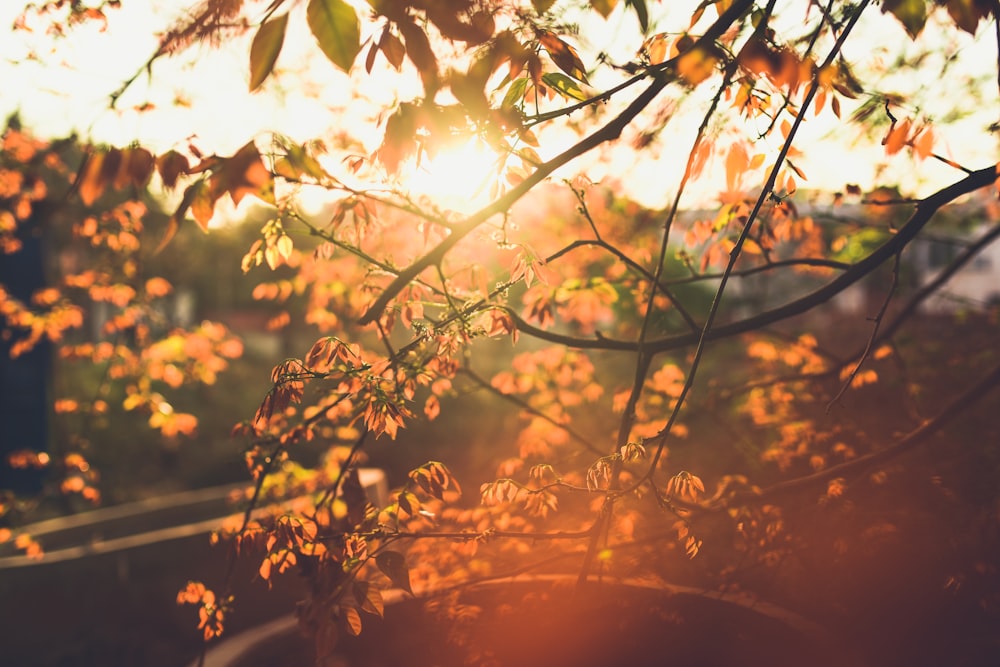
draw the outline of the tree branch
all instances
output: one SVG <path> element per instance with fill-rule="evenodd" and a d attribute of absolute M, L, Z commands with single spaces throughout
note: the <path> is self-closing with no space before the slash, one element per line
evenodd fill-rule
<path fill-rule="evenodd" d="M 639 113 L 646 108 L 671 81 L 670 70 L 665 68 L 655 74 L 649 86 L 641 93 L 616 117 L 601 128 L 542 165 L 506 194 L 472 215 L 464 222 L 455 227 L 452 233 L 426 254 L 401 271 L 362 315 L 358 321 L 362 326 L 371 323 L 384 311 L 390 301 L 424 270 L 442 261 L 446 254 L 461 240 L 489 218 L 508 209 L 529 191 L 559 168 L 607 141 L 615 140 Z M 692 48 L 709 44 L 719 37 L 753 4 L 753 0 L 736 0 L 696 42 Z M 679 56 L 667 62 L 675 64 Z"/>
<path fill-rule="evenodd" d="M 996 165 L 990 165 L 931 195 L 919 203 L 908 222 L 888 241 L 826 285 L 800 298 L 783 305 L 734 322 L 716 326 L 706 333 L 706 340 L 717 340 L 745 333 L 806 312 L 827 301 L 866 276 L 910 243 L 941 207 L 963 195 L 993 184 L 996 177 Z M 592 339 L 575 337 L 549 332 L 529 324 L 512 311 L 507 311 L 512 314 L 519 329 L 527 335 L 576 348 L 636 352 L 638 343 L 599 336 Z M 647 342 L 643 349 L 658 353 L 689 347 L 698 343 L 700 332 L 680 334 Z"/>
<path fill-rule="evenodd" d="M 996 366 L 986 375 L 960 395 L 955 398 L 939 413 L 893 444 L 881 450 L 809 475 L 778 483 L 766 488 L 757 494 L 748 493 L 735 496 L 725 506 L 731 506 L 736 502 L 761 503 L 824 483 L 837 478 L 857 473 L 877 464 L 885 462 L 915 448 L 926 441 L 956 417 L 989 394 L 1000 382 L 1000 366 Z M 703 508 L 721 511 L 726 507 Z"/>

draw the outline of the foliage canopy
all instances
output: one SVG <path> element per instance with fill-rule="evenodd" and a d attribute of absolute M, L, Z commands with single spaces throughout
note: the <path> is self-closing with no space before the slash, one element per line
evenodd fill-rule
<path fill-rule="evenodd" d="M 983 351 L 953 395 L 930 391 L 952 356 L 915 378 L 905 369 L 924 355 L 919 310 L 945 280 L 905 285 L 907 263 L 933 224 L 953 211 L 988 222 L 944 270 L 957 273 L 996 237 L 996 158 L 967 166 L 966 149 L 979 160 L 978 138 L 995 142 L 984 125 L 974 142 L 948 136 L 975 104 L 996 110 L 997 86 L 965 73 L 965 54 L 996 25 L 996 3 L 980 0 L 852 2 L 573 0 L 206 1 L 180 17 L 135 75 L 109 95 L 109 108 L 119 109 L 143 76 L 155 81 L 160 62 L 205 45 L 245 48 L 247 90 L 268 97 L 306 73 L 283 64 L 292 40 L 308 34 L 341 86 L 391 93 L 352 102 L 371 111 L 369 121 L 302 138 L 290 127 L 250 137 L 235 151 L 216 151 L 209 137 L 194 137 L 158 154 L 142 145 L 88 145 L 77 166 L 64 163 L 64 144 L 43 142 L 12 123 L 4 136 L 0 182 L 0 245 L 12 256 L 53 197 L 42 173 L 58 175 L 86 213 L 71 229 L 81 249 L 73 269 L 62 267 L 58 283 L 25 299 L 0 291 L 0 305 L 17 355 L 45 339 L 61 343 L 61 355 L 103 364 L 126 391 L 121 409 L 141 412 L 165 438 L 192 432 L 198 416 L 175 412 L 163 392 L 189 382 L 209 383 L 242 349 L 226 328 L 209 322 L 188 330 L 158 327 L 171 282 L 143 268 L 190 220 L 208 232 L 223 200 L 256 202 L 269 218 L 241 259 L 255 298 L 288 309 L 273 321 L 288 327 L 298 304 L 316 342 L 274 365 L 261 404 L 234 431 L 246 444 L 248 509 L 220 533 L 238 555 L 259 560 L 262 580 L 296 568 L 311 584 L 299 617 L 325 656 L 343 633 L 359 634 L 368 616 L 381 616 L 386 587 L 414 590 L 553 567 L 579 576 L 669 575 L 706 551 L 721 582 L 792 557 L 800 536 L 790 528 L 796 506 L 845 508 L 851 493 L 883 484 L 893 462 L 970 408 L 1000 381 L 996 349 Z M 496 475 L 466 480 L 438 451 L 403 477 L 386 506 L 373 506 L 356 477 L 367 451 L 422 419 L 448 439 L 451 404 L 477 410 L 518 421 L 512 442 L 483 439 Z M 443 203 L 411 187 L 418 172 L 468 144 L 491 169 L 482 182 L 456 194 L 474 210 Z M 26 9 L 15 28 L 66 32 L 88 22 L 111 22 L 120 4 L 57 1 Z M 206 640 L 222 633 L 230 592 L 193 581 L 177 599 L 197 606 Z M 85 300 L 109 304 L 102 342 L 77 342 Z M 848 144 L 869 159 L 870 184 L 827 163 Z M 67 493 L 95 488 L 79 452 L 63 459 Z M 172 202 L 168 217 L 149 231 L 143 193 L 152 185 Z M 662 210 L 646 211 L 621 195 L 642 180 L 659 194 Z M 892 424 L 880 424 L 862 405 L 883 392 L 893 397 Z M 839 191 L 806 191 L 813 170 L 834 172 Z M 308 442 L 323 442 L 328 452 L 317 465 L 304 465 L 296 453 Z M 844 311 L 843 300 L 864 284 L 871 300 L 860 312 Z M 62 401 L 56 411 L 110 409 L 105 401 Z M 613 173 L 621 154 L 655 172 Z M 898 48 L 870 43 L 872 34 L 891 34 Z"/>

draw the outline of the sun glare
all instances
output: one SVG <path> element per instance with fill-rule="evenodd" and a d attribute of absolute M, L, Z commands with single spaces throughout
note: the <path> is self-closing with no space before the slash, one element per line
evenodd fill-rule
<path fill-rule="evenodd" d="M 477 138 L 471 138 L 466 142 L 443 148 L 430 158 L 425 157 L 402 184 L 413 196 L 427 196 L 438 206 L 463 213 L 470 213 L 489 203 L 491 186 L 497 175 L 497 155 Z"/>

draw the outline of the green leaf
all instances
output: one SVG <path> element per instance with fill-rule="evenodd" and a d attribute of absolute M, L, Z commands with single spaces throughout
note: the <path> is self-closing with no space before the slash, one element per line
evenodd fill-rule
<path fill-rule="evenodd" d="M 884 0 L 882 7 L 883 13 L 891 13 L 901 22 L 911 37 L 915 39 L 923 29 L 927 19 L 927 13 L 926 0 Z"/>
<path fill-rule="evenodd" d="M 506 108 L 510 108 L 519 105 L 523 99 L 527 86 L 530 81 L 529 77 L 523 77 L 514 80 L 510 85 L 501 103 L 501 107 Z"/>
<path fill-rule="evenodd" d="M 404 590 L 412 595 L 413 594 L 410 581 L 409 570 L 405 562 L 405 558 L 401 553 L 393 551 L 383 551 L 376 556 L 376 564 L 381 572 L 382 572 L 389 578 L 393 585 Z"/>
<path fill-rule="evenodd" d="M 279 17 L 270 20 L 261 25 L 251 44 L 250 55 L 250 83 L 249 88 L 251 92 L 255 91 L 263 82 L 272 71 L 277 58 L 282 48 L 287 26 L 288 15 L 284 14 Z"/>
<path fill-rule="evenodd" d="M 543 14 L 551 8 L 555 1 L 556 0 L 532 0 L 532 4 L 535 9 L 539 14 Z"/>
<path fill-rule="evenodd" d="M 649 18 L 646 0 L 626 0 L 626 5 L 632 7 L 635 13 L 641 30 L 643 34 L 647 34 L 649 27 Z"/>
<path fill-rule="evenodd" d="M 354 9 L 343 0 L 310 0 L 307 10 L 307 22 L 322 51 L 335 65 L 345 72 L 349 71 L 360 49 L 360 29 L 358 17 Z"/>
<path fill-rule="evenodd" d="M 580 87 L 575 80 L 561 73 L 553 73 L 543 74 L 542 80 L 549 86 L 565 96 L 580 101 L 584 101 L 589 98 Z"/>

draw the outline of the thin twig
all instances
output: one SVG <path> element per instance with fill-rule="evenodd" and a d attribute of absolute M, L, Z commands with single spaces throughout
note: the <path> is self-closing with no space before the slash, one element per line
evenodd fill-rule
<path fill-rule="evenodd" d="M 838 402 L 850 387 L 868 358 L 878 338 L 879 329 L 896 290 L 898 285 L 900 262 L 900 252 L 895 255 L 890 286 L 876 316 L 872 317 L 873 325 L 871 334 L 865 347 L 853 368 L 848 375 L 837 394 L 826 405 L 825 412 L 829 413 L 834 405 Z"/>

